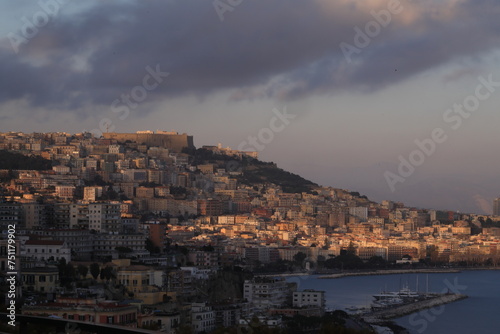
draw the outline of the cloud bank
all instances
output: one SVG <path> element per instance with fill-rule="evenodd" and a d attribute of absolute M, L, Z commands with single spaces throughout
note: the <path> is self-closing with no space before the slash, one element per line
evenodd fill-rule
<path fill-rule="evenodd" d="M 350 63 L 339 46 L 343 42 L 353 45 L 357 27 L 363 31 L 368 22 L 374 20 L 373 13 L 386 9 L 393 0 L 343 0 L 339 1 L 319 0 L 243 0 L 220 20 L 212 1 L 179 0 L 175 1 L 116 1 L 100 2 L 70 14 L 61 13 L 39 30 L 38 34 L 14 52 L 7 34 L 0 45 L 0 103 L 22 100 L 34 107 L 71 111 L 86 106 L 109 106 L 116 98 L 142 82 L 147 66 L 157 66 L 170 73 L 167 84 L 161 85 L 147 96 L 152 101 L 192 94 L 201 97 L 229 89 L 233 100 L 269 98 L 285 101 L 314 95 L 333 94 L 343 91 L 374 91 L 453 61 L 482 55 L 498 47 L 500 27 L 500 8 L 494 0 L 400 1 L 401 10 L 359 53 L 353 54 Z M 20 26 L 13 26 L 9 32 L 21 34 Z"/>

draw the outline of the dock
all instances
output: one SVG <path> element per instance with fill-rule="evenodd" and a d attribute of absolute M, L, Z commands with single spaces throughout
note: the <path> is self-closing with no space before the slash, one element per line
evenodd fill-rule
<path fill-rule="evenodd" d="M 415 274 L 431 273 L 458 273 L 462 271 L 455 269 L 402 269 L 400 270 L 382 270 L 362 272 L 346 272 L 334 274 L 325 275 L 317 277 L 320 279 L 334 279 L 352 276 L 361 276 L 384 275 L 408 274 L 417 273 Z"/>
<path fill-rule="evenodd" d="M 405 304 L 393 306 L 387 308 L 369 312 L 360 315 L 363 320 L 371 324 L 382 322 L 391 319 L 400 317 L 426 309 L 449 303 L 468 298 L 468 296 L 461 294 L 433 294 L 430 298 Z"/>

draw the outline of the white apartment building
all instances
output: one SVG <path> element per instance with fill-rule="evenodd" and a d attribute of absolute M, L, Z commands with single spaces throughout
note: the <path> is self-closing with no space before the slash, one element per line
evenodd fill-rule
<path fill-rule="evenodd" d="M 52 258 L 54 261 L 58 261 L 62 258 L 64 258 L 68 264 L 71 260 L 71 251 L 64 241 L 44 240 L 29 240 L 25 242 L 24 246 L 21 251 L 21 256 L 28 258 L 32 260 L 41 261 L 47 261 Z"/>
<path fill-rule="evenodd" d="M 206 306 L 206 303 L 193 303 L 191 307 L 192 322 L 192 326 L 194 333 L 209 332 L 215 330 L 216 324 L 216 312 L 210 306 Z"/>
<path fill-rule="evenodd" d="M 284 279 L 261 277 L 257 277 L 252 280 L 246 280 L 244 284 L 244 298 L 253 305 L 255 309 L 262 310 L 276 307 L 277 309 L 286 303 L 288 297 L 291 296 L 291 291 Z"/>
<path fill-rule="evenodd" d="M 325 292 L 315 290 L 307 289 L 303 291 L 294 292 L 292 302 L 293 307 L 318 307 L 323 309 L 325 305 Z"/>
<path fill-rule="evenodd" d="M 104 232 L 119 233 L 121 226 L 121 207 L 119 203 L 93 203 L 88 205 L 89 228 L 98 232 Z"/>
<path fill-rule="evenodd" d="M 357 217 L 361 219 L 361 221 L 366 221 L 368 217 L 368 208 L 366 207 L 349 207 L 349 214 L 353 216 Z"/>

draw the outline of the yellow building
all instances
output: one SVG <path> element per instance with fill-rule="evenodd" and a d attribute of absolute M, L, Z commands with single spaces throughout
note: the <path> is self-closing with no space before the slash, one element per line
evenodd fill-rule
<path fill-rule="evenodd" d="M 132 265 L 118 269 L 117 276 L 117 280 L 126 287 L 128 292 L 133 293 L 134 298 L 142 300 L 144 304 L 154 304 L 162 302 L 166 292 L 162 291 L 160 287 L 163 285 L 163 272 L 160 270 L 156 270 L 150 267 L 139 265 Z"/>
<path fill-rule="evenodd" d="M 45 293 L 55 293 L 56 288 L 59 284 L 59 272 L 57 268 L 53 267 L 41 267 L 43 268 L 38 268 L 22 269 L 22 280 L 24 288 L 29 291 L 33 291 Z"/>

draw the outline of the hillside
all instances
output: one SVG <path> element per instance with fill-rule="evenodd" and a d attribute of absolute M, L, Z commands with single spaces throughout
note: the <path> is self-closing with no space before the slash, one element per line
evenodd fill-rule
<path fill-rule="evenodd" d="M 244 184 L 251 186 L 260 183 L 272 183 L 281 186 L 284 192 L 296 193 L 307 192 L 311 192 L 318 185 L 296 174 L 289 172 L 277 167 L 276 163 L 270 162 L 265 162 L 249 157 L 244 157 L 240 160 L 234 157 L 216 154 L 206 149 L 198 149 L 184 153 L 189 153 L 194 164 L 206 164 L 210 163 L 214 164 L 219 168 L 224 168 L 230 171 L 241 171 L 243 174 L 237 177 L 238 181 Z"/>
<path fill-rule="evenodd" d="M 284 192 L 294 193 L 309 192 L 319 185 L 305 179 L 299 175 L 289 172 L 277 167 L 275 163 L 266 163 L 253 159 L 243 170 L 243 175 L 238 178 L 241 183 L 250 185 L 258 183 L 272 183 L 281 186 Z"/>
<path fill-rule="evenodd" d="M 48 170 L 52 168 L 52 162 L 41 157 L 37 156 L 25 156 L 25 155 L 4 150 L 0 150 L 0 169 L 11 170 Z"/>

